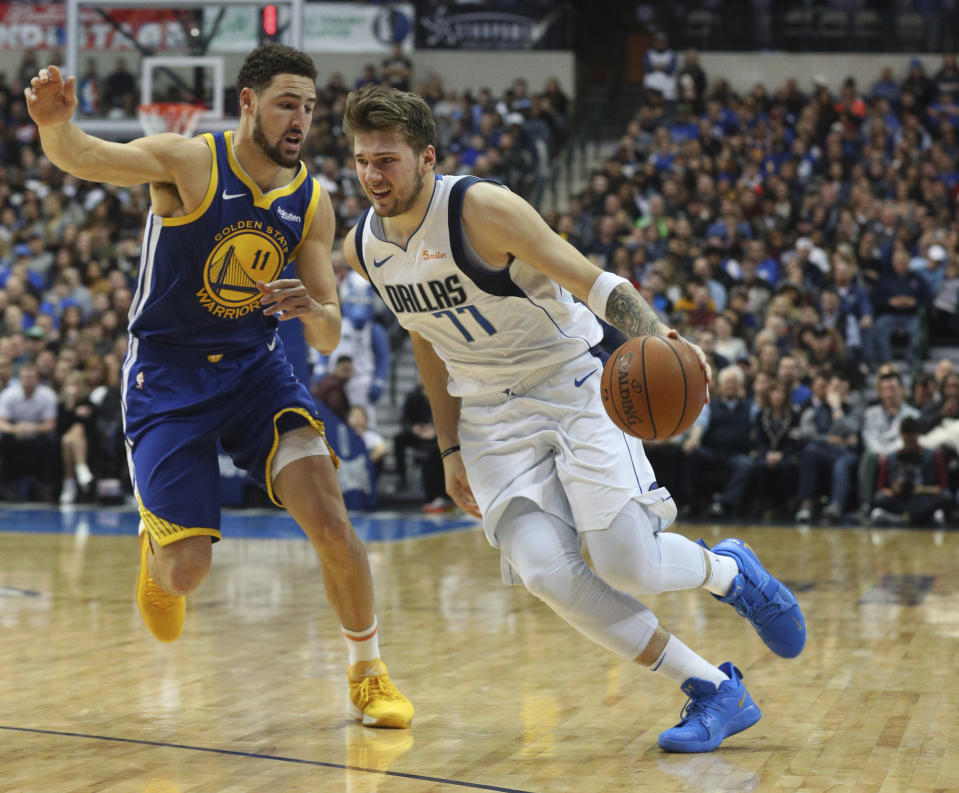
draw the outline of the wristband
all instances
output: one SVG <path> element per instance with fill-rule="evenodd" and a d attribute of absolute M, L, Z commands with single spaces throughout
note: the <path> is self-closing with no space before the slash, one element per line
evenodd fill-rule
<path fill-rule="evenodd" d="M 451 446 L 441 452 L 441 458 L 445 458 L 450 455 L 456 452 L 460 451 L 460 444 L 455 445 Z"/>
<path fill-rule="evenodd" d="M 607 304 L 610 295 L 620 284 L 629 284 L 628 280 L 608 271 L 603 271 L 595 280 L 588 295 L 587 304 L 594 314 L 605 321 Z"/>

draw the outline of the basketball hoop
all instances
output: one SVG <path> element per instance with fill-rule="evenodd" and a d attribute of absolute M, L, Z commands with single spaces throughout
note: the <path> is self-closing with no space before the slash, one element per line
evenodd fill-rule
<path fill-rule="evenodd" d="M 150 135 L 166 132 L 172 132 L 180 134 L 186 137 L 191 137 L 196 126 L 200 113 L 206 109 L 203 105 L 174 102 L 157 102 L 138 105 L 137 117 L 145 134 Z"/>

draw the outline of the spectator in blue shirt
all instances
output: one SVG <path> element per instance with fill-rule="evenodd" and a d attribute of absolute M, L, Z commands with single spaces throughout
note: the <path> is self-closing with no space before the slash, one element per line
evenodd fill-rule
<path fill-rule="evenodd" d="M 893 105 L 898 101 L 900 88 L 894 78 L 892 69 L 889 67 L 884 67 L 881 72 L 879 77 L 873 85 L 871 91 L 871 98 L 876 99 L 885 99 Z"/>
<path fill-rule="evenodd" d="M 892 360 L 892 338 L 896 331 L 905 332 L 909 338 L 908 360 L 918 362 L 921 354 L 921 313 L 930 305 L 931 299 L 926 281 L 919 275 L 909 271 L 909 253 L 899 246 L 894 252 L 892 258 L 892 272 L 881 276 L 875 290 L 874 297 L 877 313 L 875 322 L 874 341 L 877 360 L 883 362 Z"/>

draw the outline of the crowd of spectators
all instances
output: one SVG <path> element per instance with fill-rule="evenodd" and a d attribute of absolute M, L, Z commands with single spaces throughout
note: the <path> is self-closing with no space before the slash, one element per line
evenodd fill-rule
<path fill-rule="evenodd" d="M 934 369 L 924 359 L 930 344 L 959 340 L 959 70 L 948 55 L 937 74 L 883 72 L 872 87 L 847 80 L 836 93 L 821 81 L 807 88 L 794 80 L 737 94 L 721 76 L 707 76 L 693 54 L 672 58 L 663 39 L 656 43 L 663 74 L 677 78 L 674 97 L 653 83 L 609 155 L 580 191 L 543 215 L 550 226 L 600 266 L 630 278 L 662 316 L 708 351 L 714 371 L 714 400 L 686 435 L 648 448 L 661 482 L 674 490 L 686 516 L 721 514 L 837 520 L 850 513 L 884 522 L 924 519 L 946 524 L 953 509 L 959 466 L 959 377 L 947 359 Z M 16 78 L 0 86 L 0 497 L 51 500 L 116 496 L 126 480 L 119 402 L 120 371 L 148 192 L 145 185 L 121 189 L 81 182 L 59 172 L 43 157 Z M 429 102 L 437 119 L 439 171 L 475 174 L 505 183 L 538 206 L 569 134 L 571 105 L 555 80 L 535 92 L 519 77 L 501 97 L 484 88 L 462 93 L 446 89 L 437 75 L 421 82 L 401 52 L 383 63 L 369 65 L 354 83 L 335 73 L 321 86 L 305 159 L 333 200 L 341 239 L 366 207 L 340 125 L 346 95 L 354 85 L 371 80 L 406 81 Z M 376 443 L 379 466 L 393 442 L 356 411 L 355 427 Z M 422 447 L 424 417 L 411 411 L 399 447 Z M 609 347 L 622 340 L 608 327 Z M 423 466 L 436 463 L 424 447 Z"/>
<path fill-rule="evenodd" d="M 682 330 L 708 352 L 716 378 L 712 402 L 689 432 L 669 443 L 648 445 L 660 482 L 672 486 L 684 515 L 779 516 L 806 522 L 856 516 L 863 521 L 949 521 L 959 478 L 959 378 L 946 358 L 931 376 L 927 353 L 932 345 L 959 345 L 959 70 L 953 55 L 945 55 L 937 73 L 928 76 L 917 59 L 903 76 L 885 68 L 872 86 L 860 87 L 849 77 L 835 93 L 818 77 L 807 90 L 793 79 L 772 88 L 760 82 L 740 96 L 720 77 L 708 79 L 693 52 L 679 58 L 659 35 L 648 55 L 644 97 L 615 148 L 566 213 L 546 213 L 551 225 L 597 264 L 631 280 L 668 323 Z M 905 476 L 912 476 L 923 506 L 898 497 Z M 898 456 L 919 454 L 929 452 L 924 466 L 897 464 Z M 908 422 L 931 404 L 917 428 Z M 610 329 L 610 346 L 622 340 Z"/>
<path fill-rule="evenodd" d="M 150 201 L 147 185 L 120 189 L 78 180 L 55 169 L 44 156 L 23 100 L 23 87 L 46 61 L 58 62 L 58 54 L 27 52 L 14 76 L 0 75 L 0 499 L 73 502 L 78 499 L 111 501 L 130 496 L 121 418 L 120 371 L 126 348 L 126 322 L 135 284 L 143 225 Z M 533 201 L 544 188 L 545 161 L 562 149 L 568 123 L 568 101 L 555 79 L 534 94 L 521 77 L 499 97 L 486 87 L 462 94 L 444 89 L 439 77 L 415 82 L 411 62 L 398 47 L 379 64 L 370 64 L 354 82 L 335 72 L 321 86 L 304 160 L 334 201 L 340 240 L 366 207 L 341 125 L 346 95 L 354 87 L 373 80 L 415 89 L 427 99 L 437 117 L 443 171 L 469 170 L 512 185 Z M 378 437 L 371 407 L 353 411 L 343 383 L 337 388 L 310 383 L 316 395 L 340 400 L 334 410 L 374 447 L 374 464 L 380 469 L 387 450 L 414 448 L 413 459 L 427 470 L 420 479 L 431 502 L 442 497 L 442 470 L 437 491 L 436 461 L 425 449 L 430 423 L 411 403 L 396 439 Z M 91 61 L 79 79 L 81 113 L 124 118 L 135 115 L 134 78 L 125 59 L 118 58 L 112 71 L 102 78 Z"/>

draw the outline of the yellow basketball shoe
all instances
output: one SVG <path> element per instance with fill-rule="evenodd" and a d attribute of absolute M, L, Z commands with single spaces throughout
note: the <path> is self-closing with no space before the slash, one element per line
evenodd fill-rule
<path fill-rule="evenodd" d="M 411 702 L 403 695 L 389 679 L 386 666 L 380 659 L 375 661 L 359 663 L 348 668 L 350 709 L 353 716 L 365 726 L 391 728 L 408 728 L 414 714 L 414 708 Z"/>
<path fill-rule="evenodd" d="M 162 642 L 173 642 L 180 636 L 185 620 L 185 597 L 171 595 L 161 588 L 151 577 L 148 570 L 148 556 L 150 552 L 149 534 L 145 531 L 139 535 L 140 549 L 140 565 L 136 588 L 136 599 L 142 619 L 156 639 Z"/>

